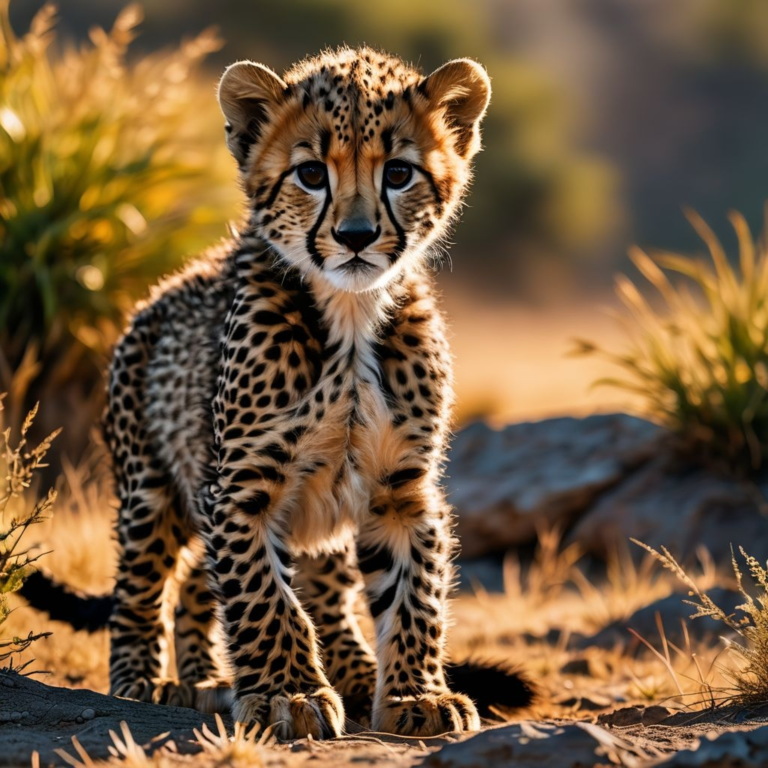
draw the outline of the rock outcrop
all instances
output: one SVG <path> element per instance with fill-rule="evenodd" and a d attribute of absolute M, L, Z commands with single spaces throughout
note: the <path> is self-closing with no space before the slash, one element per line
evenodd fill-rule
<path fill-rule="evenodd" d="M 717 471 L 683 463 L 673 452 L 666 432 L 650 422 L 622 413 L 583 418 L 558 418 L 538 422 L 515 424 L 496 430 L 483 423 L 474 423 L 458 433 L 451 453 L 447 484 L 457 515 L 463 558 L 474 558 L 534 542 L 537 531 L 557 523 L 567 534 L 567 542 L 577 541 L 586 552 L 601 557 L 618 546 L 625 547 L 630 536 L 657 548 L 663 545 L 684 562 L 694 558 L 699 547 L 704 546 L 719 564 L 730 561 L 730 547 L 740 545 L 760 560 L 768 559 L 768 481 L 744 482 Z"/>

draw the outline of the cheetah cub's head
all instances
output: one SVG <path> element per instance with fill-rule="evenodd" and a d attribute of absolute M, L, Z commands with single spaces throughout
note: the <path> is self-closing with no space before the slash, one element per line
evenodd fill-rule
<path fill-rule="evenodd" d="M 471 59 L 453 60 L 426 77 L 397 58 L 365 48 L 329 52 L 296 65 L 282 77 L 258 63 L 240 62 L 228 67 L 219 85 L 219 101 L 227 121 L 228 144 L 239 165 L 255 228 L 287 264 L 299 269 L 303 275 L 319 276 L 337 289 L 358 292 L 383 286 L 408 266 L 415 266 L 448 229 L 471 175 L 471 160 L 480 147 L 479 126 L 490 99 L 490 82 L 485 70 Z"/>

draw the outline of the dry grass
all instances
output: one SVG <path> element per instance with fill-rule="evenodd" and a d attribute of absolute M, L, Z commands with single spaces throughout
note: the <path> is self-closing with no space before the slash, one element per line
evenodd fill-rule
<path fill-rule="evenodd" d="M 37 407 L 29 413 L 21 425 L 17 441 L 12 443 L 12 432 L 10 428 L 3 429 L 3 403 L 4 395 L 0 395 L 0 629 L 4 630 L 0 640 L 0 663 L 13 667 L 15 655 L 26 650 L 36 641 L 46 635 L 32 631 L 22 634 L 9 634 L 7 624 L 9 612 L 8 596 L 22 587 L 25 574 L 41 556 L 34 553 L 32 547 L 22 548 L 29 544 L 29 536 L 24 537 L 32 527 L 40 524 L 49 518 L 56 496 L 56 491 L 50 488 L 47 493 L 39 494 L 33 487 L 38 471 L 45 466 L 45 456 L 58 433 L 51 434 L 34 447 L 28 445 L 28 436 L 37 412 Z"/>
<path fill-rule="evenodd" d="M 563 548 L 559 530 L 540 531 L 538 545 L 532 562 L 524 566 L 513 552 L 506 556 L 504 564 L 504 593 L 489 594 L 479 586 L 475 588 L 474 602 L 497 617 L 491 622 L 495 630 L 542 635 L 554 628 L 587 635 L 592 634 L 614 621 L 626 618 L 638 609 L 670 594 L 673 589 L 672 580 L 661 578 L 654 572 L 652 558 L 648 557 L 638 565 L 626 551 L 612 553 L 607 562 L 604 577 L 592 581 L 581 566 L 582 552 L 577 543 Z M 509 626 L 505 625 L 504 618 L 509 617 Z"/>
<path fill-rule="evenodd" d="M 96 593 L 104 593 L 112 588 L 112 576 L 116 568 L 116 551 L 113 540 L 111 483 L 100 456 L 94 452 L 82 465 L 76 468 L 65 462 L 60 480 L 54 515 L 41 519 L 35 527 L 28 530 L 25 541 L 30 553 L 46 552 L 45 557 L 38 565 L 72 587 Z M 31 631 L 53 632 L 54 638 L 39 643 L 19 656 L 24 663 L 34 660 L 31 669 L 47 672 L 45 681 L 55 685 L 82 687 L 106 693 L 108 689 L 108 638 L 105 630 L 90 636 L 82 632 L 74 632 L 67 626 L 50 620 L 20 603 L 8 616 L 2 630 L 8 635 L 24 636 Z M 34 494 L 29 492 L 26 497 L 28 505 L 33 503 Z"/>
<path fill-rule="evenodd" d="M 708 617 L 720 622 L 738 638 L 727 640 L 727 647 L 737 662 L 736 667 L 729 674 L 735 690 L 733 698 L 735 702 L 745 705 L 764 704 L 768 699 L 768 572 L 757 559 L 747 554 L 741 546 L 739 551 L 746 565 L 751 584 L 745 584 L 743 571 L 734 554 L 732 564 L 737 588 L 745 601 L 737 607 L 738 614 L 729 614 L 717 605 L 702 586 L 688 574 L 665 547 L 659 552 L 644 544 L 637 542 L 688 588 L 690 600 L 685 601 L 696 611 L 692 614 L 691 619 Z"/>
<path fill-rule="evenodd" d="M 686 632 L 681 647 L 667 641 L 667 630 L 659 620 L 654 635 L 611 648 L 588 648 L 582 651 L 570 650 L 570 641 L 578 634 L 589 637 L 605 627 L 673 593 L 678 583 L 656 567 L 650 555 L 637 564 L 627 551 L 612 553 L 603 576 L 590 578 L 585 571 L 577 544 L 562 549 L 557 531 L 540 533 L 540 543 L 532 563 L 524 568 L 512 554 L 505 559 L 505 592 L 495 595 L 476 587 L 474 595 L 460 595 L 454 602 L 455 623 L 450 634 L 451 651 L 458 657 L 475 655 L 494 660 L 512 661 L 531 671 L 548 694 L 534 714 L 541 717 L 564 716 L 579 706 L 579 698 L 609 705 L 621 702 L 644 704 L 665 704 L 674 708 L 697 709 L 728 698 L 734 694 L 730 659 L 721 657 L 722 649 L 693 641 Z M 700 569 L 692 579 L 701 591 L 729 582 L 726 574 L 719 573 L 705 551 L 700 554 Z M 579 659 L 588 662 L 589 675 L 561 672 L 567 663 Z"/>
<path fill-rule="evenodd" d="M 257 768 L 266 765 L 266 748 L 273 740 L 268 729 L 263 731 L 258 727 L 249 730 L 237 722 L 233 736 L 229 735 L 220 716 L 216 715 L 217 731 L 213 732 L 204 724 L 201 730 L 194 730 L 196 740 L 202 751 L 202 761 L 213 766 L 231 766 L 235 768 Z M 108 749 L 112 757 L 109 761 L 93 760 L 74 736 L 71 749 L 56 749 L 57 754 L 72 768 L 91 768 L 98 765 L 111 764 L 127 765 L 133 768 L 162 768 L 190 762 L 181 755 L 175 742 L 170 741 L 151 753 L 135 741 L 127 723 L 122 722 L 120 735 L 110 730 L 112 744 Z M 40 765 L 36 752 L 32 763 Z"/>

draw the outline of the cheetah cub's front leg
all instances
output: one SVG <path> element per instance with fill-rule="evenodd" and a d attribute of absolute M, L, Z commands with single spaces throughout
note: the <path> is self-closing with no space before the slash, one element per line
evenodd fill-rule
<path fill-rule="evenodd" d="M 362 577 L 356 564 L 354 540 L 350 539 L 337 551 L 313 557 L 302 557 L 297 563 L 296 584 L 303 603 L 314 620 L 320 638 L 326 673 L 335 689 L 343 698 L 348 718 L 364 726 L 369 726 L 377 673 L 376 658 L 359 625 L 356 613 L 356 604 L 359 593 L 363 588 Z"/>
<path fill-rule="evenodd" d="M 360 567 L 366 577 L 366 587 L 376 627 L 379 672 L 374 700 L 372 724 L 374 730 L 412 736 L 427 736 L 480 729 L 480 721 L 475 705 L 466 695 L 449 691 L 443 670 L 447 595 L 451 579 L 452 538 L 449 525 L 450 513 L 438 489 L 407 488 L 407 484 L 375 501 L 369 521 L 361 532 Z"/>
<path fill-rule="evenodd" d="M 317 740 L 341 736 L 345 718 L 341 697 L 331 686 L 323 670 L 314 628 L 291 586 L 292 564 L 284 539 L 287 525 L 275 513 L 268 492 L 251 487 L 243 498 L 243 489 L 231 496 L 215 485 L 211 490 L 212 526 L 209 551 L 216 576 L 231 664 L 234 671 L 234 699 L 232 713 L 235 720 L 250 725 L 257 723 L 273 726 L 275 735 L 282 740 L 311 736 Z M 225 530 L 229 533 L 228 546 L 221 548 Z M 237 539 L 232 541 L 232 532 L 239 531 Z"/>

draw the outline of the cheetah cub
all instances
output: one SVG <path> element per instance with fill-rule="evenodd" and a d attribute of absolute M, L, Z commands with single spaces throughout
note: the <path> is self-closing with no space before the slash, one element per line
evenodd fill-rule
<path fill-rule="evenodd" d="M 236 720 L 274 726 L 279 737 L 336 737 L 344 731 L 345 705 L 368 707 L 375 730 L 418 736 L 478 729 L 478 711 L 470 697 L 449 689 L 444 656 L 447 596 L 452 582 L 455 539 L 441 481 L 453 399 L 451 361 L 427 263 L 448 231 L 470 180 L 472 159 L 480 147 L 480 125 L 490 98 L 490 83 L 484 68 L 469 59 L 453 60 L 426 77 L 397 58 L 366 48 L 343 49 L 303 61 L 282 76 L 248 60 L 228 67 L 217 92 L 248 206 L 247 220 L 234 239 L 161 284 L 139 310 L 114 352 L 104 427 L 113 457 L 120 504 L 118 528 L 121 557 L 111 618 L 111 692 L 118 696 L 213 709 L 230 697 Z M 169 680 L 164 605 L 173 582 L 179 584 L 175 623 L 176 680 Z M 363 589 L 375 624 L 375 653 L 360 630 L 354 608 Z M 226 651 L 224 660 L 212 649 L 218 633 Z"/>

